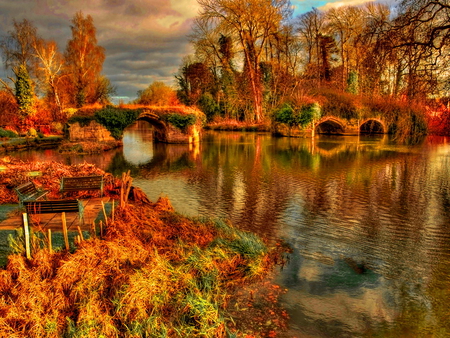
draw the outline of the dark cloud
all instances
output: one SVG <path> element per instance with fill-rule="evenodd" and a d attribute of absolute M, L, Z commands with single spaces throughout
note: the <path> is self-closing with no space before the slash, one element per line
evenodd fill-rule
<path fill-rule="evenodd" d="M 190 48 L 187 36 L 190 31 L 190 26 L 193 18 L 197 12 L 197 0 L 78 0 L 74 1 L 58 0 L 7 0 L 0 2 L 0 34 L 3 38 L 13 28 L 13 19 L 20 22 L 24 19 L 30 20 L 36 27 L 40 36 L 48 40 L 55 40 L 58 44 L 61 51 L 65 50 L 67 42 L 71 37 L 71 21 L 75 13 L 80 10 L 86 15 L 91 15 L 97 30 L 97 36 L 98 44 L 105 48 L 106 58 L 103 69 L 103 74 L 110 79 L 112 83 L 117 89 L 117 96 L 134 98 L 137 91 L 146 88 L 152 81 L 162 81 L 171 86 L 174 82 L 174 76 L 177 71 L 184 56 L 190 53 Z M 0 73 L 1 79 L 11 74 L 2 69 Z"/>
<path fill-rule="evenodd" d="M 182 58 L 192 52 L 187 36 L 190 32 L 192 19 L 197 15 L 198 7 L 196 0 L 34 0 L 0 0 L 0 34 L 3 38 L 12 27 L 13 19 L 20 21 L 26 18 L 37 27 L 39 35 L 45 39 L 57 41 L 61 51 L 65 50 L 67 42 L 71 37 L 71 21 L 75 13 L 80 10 L 86 15 L 91 15 L 97 30 L 98 44 L 105 48 L 106 57 L 103 72 L 117 89 L 117 95 L 133 98 L 138 90 L 145 88 L 153 81 L 162 81 L 170 85 L 174 84 L 174 76 L 180 66 Z M 292 0 L 292 4 L 296 6 L 296 15 L 300 10 L 305 12 L 314 7 L 319 7 L 331 2 L 355 3 L 356 0 Z M 1 68 L 0 77 L 4 79 L 12 73 Z"/>

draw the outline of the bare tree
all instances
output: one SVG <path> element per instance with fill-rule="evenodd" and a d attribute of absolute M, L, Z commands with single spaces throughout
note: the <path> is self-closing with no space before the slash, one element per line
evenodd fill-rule
<path fill-rule="evenodd" d="M 0 45 L 4 59 L 5 69 L 13 69 L 21 65 L 25 65 L 28 69 L 33 58 L 33 50 L 32 43 L 36 36 L 36 29 L 30 21 L 25 19 L 21 22 L 13 21 L 14 30 L 8 32 L 8 36 L 3 39 L 0 43 Z"/>
<path fill-rule="evenodd" d="M 53 99 L 57 108 L 56 115 L 53 117 L 56 119 L 61 117 L 61 113 L 63 109 L 59 91 L 59 83 L 62 77 L 66 75 L 63 74 L 64 64 L 64 60 L 63 56 L 59 51 L 56 42 L 52 41 L 46 41 L 37 37 L 32 41 L 33 55 L 36 59 L 37 63 L 35 68 L 35 72 L 40 83 L 44 91 L 49 98 Z"/>

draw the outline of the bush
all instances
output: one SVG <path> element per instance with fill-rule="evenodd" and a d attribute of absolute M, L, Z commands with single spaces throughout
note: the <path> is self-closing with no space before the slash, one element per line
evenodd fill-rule
<path fill-rule="evenodd" d="M 283 123 L 287 125 L 292 126 L 297 122 L 296 120 L 295 113 L 294 109 L 288 104 L 284 104 L 279 110 L 275 111 L 274 115 L 274 119 L 276 122 Z"/>
<path fill-rule="evenodd" d="M 16 133 L 10 130 L 6 130 L 2 128 L 0 128 L 0 137 L 5 138 L 14 138 L 18 136 Z"/>
<path fill-rule="evenodd" d="M 134 122 L 135 122 L 141 111 L 140 109 L 132 109 L 116 108 L 111 106 L 107 106 L 107 107 L 100 110 L 95 113 L 94 117 L 96 121 L 106 127 L 110 132 L 113 137 L 117 140 L 121 139 L 123 132 L 123 130 Z"/>
<path fill-rule="evenodd" d="M 405 102 L 398 100 L 382 98 L 376 98 L 374 99 L 368 99 L 364 100 L 364 105 L 367 111 L 367 114 L 371 116 L 379 116 L 384 118 L 388 126 L 388 133 L 393 134 L 396 138 L 404 140 L 411 136 L 424 136 L 428 131 L 426 119 L 426 109 L 419 104 L 413 105 L 409 102 Z"/>
<path fill-rule="evenodd" d="M 76 115 L 69 118 L 68 123 L 72 124 L 75 123 L 79 123 L 80 126 L 84 127 L 90 124 L 91 121 L 95 120 L 94 116 L 88 116 Z"/>
<path fill-rule="evenodd" d="M 309 124 L 314 120 L 318 120 L 321 116 L 321 110 L 320 105 L 316 102 L 314 102 L 314 103 L 306 105 L 301 108 L 301 112 L 297 120 L 298 120 L 298 124 L 304 127 Z"/>
<path fill-rule="evenodd" d="M 302 106 L 297 112 L 289 104 L 285 104 L 278 110 L 274 114 L 274 119 L 276 122 L 283 123 L 291 127 L 297 125 L 301 127 L 304 127 L 311 123 L 315 119 L 319 119 L 321 115 L 320 105 L 316 102 Z"/>
<path fill-rule="evenodd" d="M 37 137 L 38 136 L 37 132 L 35 128 L 30 128 L 27 133 L 27 136 L 33 137 Z"/>
<path fill-rule="evenodd" d="M 322 110 L 324 113 L 324 115 L 331 115 L 342 118 L 349 119 L 356 119 L 360 118 L 361 110 L 359 104 L 359 97 L 355 95 L 347 93 L 339 92 L 334 90 L 328 89 L 322 89 L 319 94 L 323 99 Z"/>
<path fill-rule="evenodd" d="M 187 114 L 171 113 L 161 117 L 163 120 L 169 123 L 182 131 L 185 131 L 188 126 L 194 125 L 197 121 L 197 116 L 193 114 Z"/>
<path fill-rule="evenodd" d="M 219 106 L 210 93 L 205 93 L 200 97 L 199 102 L 200 109 L 204 112 L 206 116 L 208 121 L 212 121 L 214 117 L 220 113 L 220 108 Z"/>

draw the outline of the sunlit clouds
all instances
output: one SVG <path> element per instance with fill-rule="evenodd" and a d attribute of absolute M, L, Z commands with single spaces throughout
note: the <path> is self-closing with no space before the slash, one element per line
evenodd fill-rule
<path fill-rule="evenodd" d="M 61 52 L 65 50 L 67 42 L 71 36 L 71 20 L 75 13 L 80 10 L 86 15 L 92 16 L 97 31 L 96 35 L 99 45 L 105 48 L 106 58 L 103 69 L 103 73 L 117 89 L 117 96 L 133 99 L 137 91 L 146 88 L 152 81 L 161 81 L 169 85 L 175 85 L 174 76 L 177 72 L 184 57 L 192 53 L 188 38 L 191 28 L 192 21 L 198 13 L 199 7 L 196 0 L 78 0 L 74 1 L 58 0 L 9 0 L 0 2 L 0 34 L 3 38 L 12 28 L 13 18 L 17 21 L 30 20 L 37 29 L 39 35 L 46 40 L 55 40 Z M 314 0 L 295 0 L 291 2 L 295 9 L 294 16 L 314 8 L 327 9 L 331 6 L 356 5 L 367 0 L 328 1 Z M 5 79 L 12 72 L 0 69 L 0 78 Z"/>

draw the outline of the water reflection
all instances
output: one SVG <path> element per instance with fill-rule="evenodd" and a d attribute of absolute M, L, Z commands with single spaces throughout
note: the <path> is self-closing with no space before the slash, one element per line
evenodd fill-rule
<path fill-rule="evenodd" d="M 124 160 L 133 165 L 136 166 L 147 163 L 151 161 L 153 157 L 152 134 L 152 129 L 142 121 L 138 121 L 127 129 L 124 134 L 123 139 L 123 152 Z"/>
<path fill-rule="evenodd" d="M 291 316 L 291 336 L 326 337 L 442 337 L 450 335 L 450 316 L 447 303 L 450 293 L 450 146 L 447 138 L 429 138 L 412 146 L 397 144 L 385 136 L 367 137 L 320 137 L 313 139 L 274 138 L 267 134 L 206 132 L 203 142 L 195 150 L 186 145 L 154 144 L 146 131 L 138 128 L 125 131 L 124 150 L 104 155 L 111 160 L 104 168 L 117 175 L 129 169 L 134 177 L 134 184 L 142 188 L 152 201 L 163 195 L 168 196 L 177 211 L 189 215 L 225 216 L 242 228 L 256 232 L 268 239 L 284 238 L 294 249 L 289 265 L 279 272 L 277 281 L 289 290 L 283 300 Z"/>

